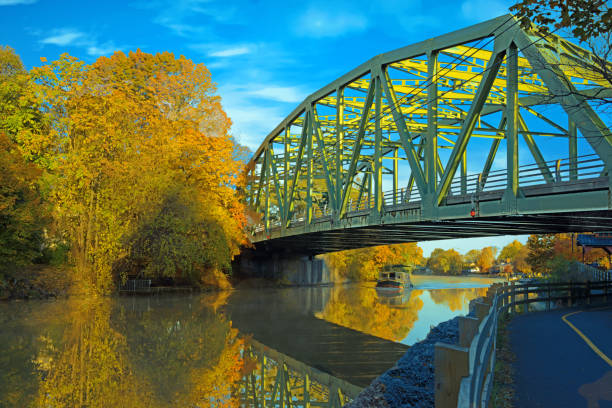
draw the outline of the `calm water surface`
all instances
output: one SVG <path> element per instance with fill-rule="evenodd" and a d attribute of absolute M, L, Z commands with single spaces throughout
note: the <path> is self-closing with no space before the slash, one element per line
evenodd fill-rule
<path fill-rule="evenodd" d="M 328 389 L 316 382 L 321 371 L 354 385 L 362 386 L 387 367 L 409 345 L 424 338 L 432 325 L 467 312 L 469 300 L 482 295 L 493 280 L 481 278 L 414 277 L 415 288 L 398 297 L 380 297 L 372 284 L 354 284 L 331 287 L 276 289 L 247 289 L 230 292 L 179 297 L 126 297 L 91 300 L 75 298 L 51 301 L 0 302 L 0 407 L 116 407 L 213 407 L 251 405 L 264 378 L 264 392 L 282 397 L 272 384 L 283 366 L 277 361 L 287 361 L 287 370 L 284 374 L 293 390 L 290 398 L 297 401 L 304 397 L 303 372 L 310 372 L 314 378 L 309 398 L 323 401 L 331 395 Z"/>

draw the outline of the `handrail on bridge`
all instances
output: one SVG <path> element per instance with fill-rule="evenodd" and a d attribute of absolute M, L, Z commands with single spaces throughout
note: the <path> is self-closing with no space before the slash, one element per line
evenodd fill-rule
<path fill-rule="evenodd" d="M 568 158 L 524 165 L 519 166 L 518 178 L 520 187 L 547 186 L 565 183 L 577 183 L 603 176 L 606 170 L 603 160 L 595 154 L 578 156 L 574 162 Z M 506 189 L 507 177 L 507 169 L 492 170 L 486 174 L 470 174 L 462 178 L 456 175 L 452 182 L 449 193 L 449 197 L 468 197 L 474 202 L 481 200 L 480 194 L 503 191 Z M 410 188 L 404 187 L 386 191 L 382 193 L 383 210 L 392 210 L 400 206 L 417 205 L 421 199 L 418 188 L 413 184 Z M 364 212 L 369 212 L 376 207 L 374 194 L 365 192 L 362 196 L 349 200 L 347 206 L 347 218 L 359 216 Z M 322 222 L 333 216 L 331 207 L 327 204 L 313 204 L 312 223 Z M 304 225 L 307 219 L 305 209 L 294 213 L 289 222 L 289 227 Z M 267 226 L 271 230 L 283 228 L 280 219 L 271 218 Z M 264 222 L 252 226 L 253 235 L 266 231 Z M 270 217 L 276 217 L 272 211 Z M 550 175 L 549 179 L 545 174 Z"/>
<path fill-rule="evenodd" d="M 612 271 L 601 272 L 595 277 L 601 279 L 597 281 L 555 283 L 549 282 L 538 282 L 522 284 L 495 284 L 490 287 L 486 297 L 477 300 L 470 305 L 475 316 L 459 317 L 459 345 L 451 345 L 443 343 L 435 343 L 435 408 L 487 408 L 491 393 L 494 374 L 497 327 L 500 314 L 507 313 L 528 312 L 530 303 L 544 302 L 549 311 L 554 301 L 571 306 L 581 302 L 590 305 L 594 299 L 602 299 L 606 303 L 612 295 Z"/>

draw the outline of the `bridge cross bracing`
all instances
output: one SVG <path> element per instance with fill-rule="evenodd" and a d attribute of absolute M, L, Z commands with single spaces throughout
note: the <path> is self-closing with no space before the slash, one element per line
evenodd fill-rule
<path fill-rule="evenodd" d="M 449 238 L 526 233 L 601 230 L 610 229 L 610 166 L 612 162 L 612 134 L 589 97 L 596 96 L 600 100 L 612 97 L 611 85 L 594 67 L 594 55 L 557 35 L 540 35 L 535 27 L 525 31 L 513 16 L 507 15 L 377 56 L 309 96 L 268 135 L 247 166 L 246 201 L 251 210 L 250 227 L 255 247 L 295 249 L 318 253 L 370 245 Z"/>

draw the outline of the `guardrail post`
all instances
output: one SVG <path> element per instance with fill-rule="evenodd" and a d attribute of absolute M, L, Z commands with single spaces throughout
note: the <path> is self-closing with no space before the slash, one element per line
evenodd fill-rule
<path fill-rule="evenodd" d="M 512 282 L 511 285 L 511 290 L 510 297 L 511 295 L 510 308 L 512 314 L 513 312 L 513 315 L 516 311 L 515 307 L 516 301 L 515 286 L 515 282 Z"/>
<path fill-rule="evenodd" d="M 458 401 L 458 395 L 462 378 L 469 376 L 469 349 L 439 342 L 435 344 L 434 358 L 435 386 L 435 408 L 456 408 Z"/>
<path fill-rule="evenodd" d="M 480 322 L 480 319 L 472 317 L 465 317 L 463 316 L 458 318 L 459 334 L 459 346 L 469 348 L 470 344 L 477 333 Z"/>
<path fill-rule="evenodd" d="M 568 307 L 572 307 L 573 303 L 573 285 L 571 281 L 569 283 L 569 288 L 568 303 Z"/>
<path fill-rule="evenodd" d="M 527 313 L 528 311 L 528 305 L 527 301 L 529 297 L 529 286 L 527 286 L 522 289 L 524 291 L 523 294 L 523 304 L 522 311 L 523 313 Z"/>
<path fill-rule="evenodd" d="M 550 283 L 547 283 L 547 311 L 550 311 L 551 309 L 551 290 Z"/>
<path fill-rule="evenodd" d="M 587 305 L 591 305 L 591 294 L 590 281 L 587 280 L 586 285 L 586 299 Z"/>
<path fill-rule="evenodd" d="M 479 322 L 480 323 L 489 312 L 490 307 L 491 305 L 486 303 L 480 302 L 476 302 L 474 305 L 475 311 L 475 315 Z"/>

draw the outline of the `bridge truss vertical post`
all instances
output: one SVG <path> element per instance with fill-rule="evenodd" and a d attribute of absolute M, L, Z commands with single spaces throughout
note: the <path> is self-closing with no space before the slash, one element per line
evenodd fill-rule
<path fill-rule="evenodd" d="M 382 211 L 382 142 L 381 115 L 382 111 L 381 107 L 382 103 L 382 93 L 380 76 L 376 75 L 376 76 L 373 75 L 372 80 L 375 81 L 375 147 L 373 173 L 374 183 L 374 202 L 373 211 L 374 215 L 381 215 Z"/>
<path fill-rule="evenodd" d="M 336 174 L 335 190 L 336 198 L 336 207 L 334 210 L 334 218 L 339 217 L 340 208 L 342 200 L 342 196 L 343 176 L 342 172 L 343 168 L 342 163 L 343 163 L 344 135 L 344 87 L 337 87 L 336 92 L 337 101 L 336 108 L 336 158 L 335 156 Z"/>
<path fill-rule="evenodd" d="M 393 205 L 396 205 L 398 202 L 398 149 L 396 146 L 393 150 L 393 181 L 392 185 L 393 191 Z"/>
<path fill-rule="evenodd" d="M 518 99 L 518 50 L 515 44 L 511 42 L 507 50 L 506 57 L 506 79 L 507 83 L 505 116 L 506 120 L 506 130 L 505 134 L 507 146 L 507 171 L 506 194 L 505 199 L 508 211 L 513 212 L 517 211 L 517 200 L 519 184 L 518 177 L 518 131 L 519 121 L 518 116 L 519 112 Z"/>
<path fill-rule="evenodd" d="M 577 168 L 577 128 L 575 122 L 568 118 L 568 130 L 569 152 L 569 158 L 570 176 L 569 174 L 570 181 L 574 181 L 578 179 Z"/>
<path fill-rule="evenodd" d="M 437 88 L 438 64 L 438 51 L 431 51 L 427 54 L 428 60 L 428 73 L 429 83 L 427 86 L 427 126 L 425 152 L 425 175 L 427 186 L 427 194 L 432 196 L 435 195 L 437 184 L 437 178 L 436 169 L 438 158 L 437 134 L 438 130 L 437 112 L 438 108 Z"/>
<path fill-rule="evenodd" d="M 288 204 L 288 185 L 289 177 L 288 177 L 290 157 L 290 126 L 288 123 L 285 128 L 284 135 L 284 141 L 283 180 L 283 211 L 281 211 L 282 225 L 284 229 L 287 225 L 287 221 L 286 216 L 287 212 L 285 209 Z"/>
<path fill-rule="evenodd" d="M 270 161 L 270 150 L 271 149 L 267 148 L 264 154 L 264 162 L 263 166 L 262 171 L 265 171 L 264 184 L 265 188 L 264 209 L 265 230 L 267 235 L 270 227 L 270 179 L 269 175 Z"/>
<path fill-rule="evenodd" d="M 467 148 L 463 153 L 461 161 L 461 194 L 466 196 L 467 192 Z"/>
<path fill-rule="evenodd" d="M 305 111 L 306 122 L 303 126 L 307 126 L 306 135 L 307 170 L 307 180 L 306 203 L 306 208 L 305 225 L 310 226 L 313 216 L 313 203 L 312 194 L 313 188 L 312 184 L 313 176 L 313 128 L 312 124 L 313 120 L 312 115 L 312 110 Z"/>

